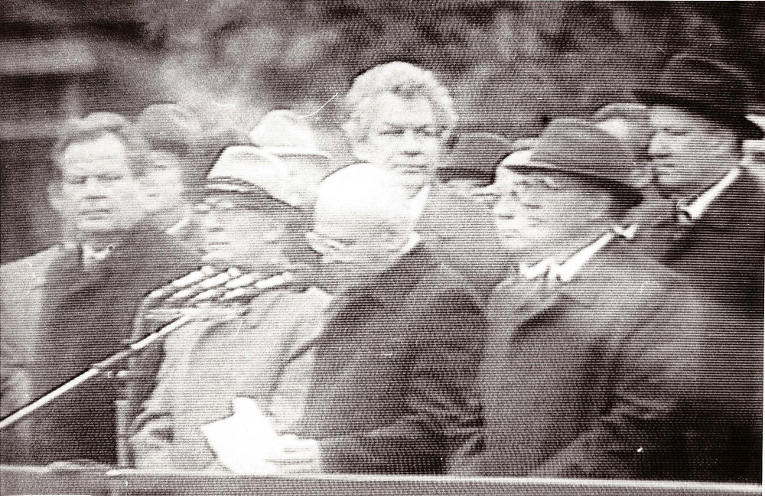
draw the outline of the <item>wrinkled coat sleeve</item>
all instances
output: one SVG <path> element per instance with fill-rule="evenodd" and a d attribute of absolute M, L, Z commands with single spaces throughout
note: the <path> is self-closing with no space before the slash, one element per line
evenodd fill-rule
<path fill-rule="evenodd" d="M 418 318 L 416 338 L 412 349 L 413 361 L 409 376 L 406 404 L 407 410 L 394 422 L 386 426 L 363 433 L 322 440 L 320 444 L 324 469 L 331 472 L 397 473 L 443 471 L 449 457 L 473 436 L 480 425 L 478 402 L 472 396 L 476 371 L 480 358 L 486 324 L 479 308 L 470 298 L 462 295 L 441 294 L 432 301 Z"/>
<path fill-rule="evenodd" d="M 141 412 L 135 420 L 131 430 L 132 434 L 130 442 L 133 451 L 135 468 L 149 468 L 153 469 L 170 468 L 170 453 L 173 436 L 173 421 L 172 417 L 173 385 L 177 378 L 176 371 L 180 364 L 179 351 L 172 346 L 172 336 L 165 345 L 166 350 L 165 357 L 157 377 L 157 384 L 150 397 L 144 404 Z"/>

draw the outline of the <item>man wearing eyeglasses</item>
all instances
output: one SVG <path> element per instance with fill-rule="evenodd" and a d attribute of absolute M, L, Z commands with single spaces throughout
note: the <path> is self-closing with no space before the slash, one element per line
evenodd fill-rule
<path fill-rule="evenodd" d="M 70 237 L 56 251 L 46 270 L 33 273 L 35 294 L 23 305 L 6 307 L 7 291 L 14 291 L 13 281 L 3 280 L 3 344 L 23 343 L 14 359 L 29 359 L 24 366 L 30 377 L 31 397 L 41 396 L 124 347 L 123 340 L 130 338 L 134 314 L 141 301 L 149 291 L 192 270 L 197 264 L 194 255 L 179 247 L 162 232 L 144 227 L 146 212 L 144 182 L 147 169 L 147 145 L 127 119 L 115 114 L 96 113 L 66 124 L 53 153 L 58 177 L 49 187 Z M 119 384 L 102 376 L 70 391 L 30 417 L 31 461 L 38 463 L 84 458 L 106 463 L 116 463 L 114 400 L 118 397 Z"/>
<path fill-rule="evenodd" d="M 197 470 L 230 468 L 234 470 L 253 461 L 231 452 L 230 445 L 221 447 L 221 440 L 207 438 L 207 426 L 236 416 L 235 399 L 249 400 L 280 431 L 290 429 L 301 415 L 309 374 L 302 372 L 303 363 L 291 364 L 287 372 L 289 356 L 315 336 L 319 316 L 330 298 L 316 287 L 302 291 L 276 287 L 235 300 L 226 300 L 225 293 L 221 295 L 225 301 L 214 300 L 199 309 L 198 317 L 171 334 L 164 344 L 165 358 L 158 376 L 158 383 L 135 423 L 131 441 L 137 467 L 157 470 L 168 469 Z M 305 261 L 292 258 L 296 244 L 304 244 L 309 202 L 299 184 L 293 182 L 288 166 L 267 149 L 250 146 L 233 146 L 224 150 L 207 177 L 204 202 L 196 206 L 202 231 L 204 262 L 220 271 L 234 267 L 256 281 L 271 280 Z M 230 439 L 235 446 L 242 440 Z"/>
<path fill-rule="evenodd" d="M 500 244 L 492 225 L 488 210 L 435 180 L 437 167 L 445 162 L 444 147 L 457 118 L 448 91 L 439 84 L 432 73 L 405 62 L 392 62 L 372 68 L 356 78 L 345 99 L 350 116 L 344 127 L 357 159 L 394 173 L 410 200 L 410 214 L 417 222 L 417 230 L 433 251 L 437 259 L 461 273 L 474 287 L 482 298 L 502 279 L 505 270 Z"/>
<path fill-rule="evenodd" d="M 316 341 L 302 351 L 313 356 L 312 379 L 301 422 L 288 432 L 291 436 L 270 459 L 280 472 L 316 472 L 437 474 L 444 472 L 454 451 L 479 428 L 479 411 L 471 395 L 485 324 L 480 309 L 463 277 L 436 261 L 413 228 L 407 195 L 401 190 L 394 175 L 368 164 L 357 164 L 336 172 L 321 184 L 316 206 L 314 227 L 308 240 L 321 257 L 325 278 L 336 296 L 325 314 L 323 328 Z"/>
<path fill-rule="evenodd" d="M 703 329 L 705 315 L 714 314 L 685 293 L 683 282 L 652 259 L 640 255 L 629 246 L 639 226 L 623 225 L 624 215 L 641 200 L 641 193 L 630 180 L 630 159 L 618 140 L 593 124 L 577 119 L 560 119 L 552 122 L 541 136 L 528 162 L 510 167 L 494 212 L 499 232 L 517 267 L 514 275 L 495 289 L 487 309 L 490 328 L 480 379 L 484 417 L 482 452 L 472 463 L 455 464 L 457 472 L 497 476 L 577 477 L 589 478 L 687 478 L 689 467 L 684 435 L 690 422 L 689 399 L 694 399 L 700 349 L 698 336 Z"/>

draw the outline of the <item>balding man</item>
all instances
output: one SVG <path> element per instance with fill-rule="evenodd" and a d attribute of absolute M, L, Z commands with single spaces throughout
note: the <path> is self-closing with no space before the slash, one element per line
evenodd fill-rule
<path fill-rule="evenodd" d="M 301 424 L 289 432 L 299 438 L 285 443 L 271 461 L 283 470 L 370 473 L 441 474 L 452 452 L 478 427 L 478 411 L 469 395 L 479 358 L 485 322 L 466 282 L 459 274 L 436 261 L 413 229 L 407 195 L 399 189 L 394 175 L 373 166 L 364 163 L 343 169 L 330 177 L 320 186 L 310 243 L 323 259 L 326 277 L 337 295 L 325 318 L 323 332 L 307 351 L 314 354 L 313 378 Z"/>
<path fill-rule="evenodd" d="M 434 180 L 436 169 L 442 160 L 443 148 L 457 118 L 447 90 L 437 81 L 432 73 L 405 62 L 390 62 L 373 68 L 356 78 L 346 97 L 346 103 L 350 116 L 344 126 L 356 157 L 377 167 L 393 172 L 409 196 L 411 216 L 417 219 L 417 230 L 430 247 L 438 260 L 460 272 L 475 288 L 481 297 L 486 297 L 492 289 L 504 276 L 503 256 L 488 210 Z"/>

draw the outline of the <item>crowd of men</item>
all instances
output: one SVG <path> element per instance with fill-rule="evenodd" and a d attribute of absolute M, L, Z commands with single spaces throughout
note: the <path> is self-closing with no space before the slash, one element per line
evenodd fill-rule
<path fill-rule="evenodd" d="M 2 417 L 168 324 L 173 331 L 104 374 L 69 391 L 0 432 L 5 462 L 42 464 L 78 459 L 150 469 L 229 470 L 240 473 L 305 473 L 318 472 L 667 479 L 761 482 L 764 222 L 762 129 L 748 118 L 747 82 L 737 71 L 718 61 L 682 54 L 671 58 L 657 80 L 635 92 L 635 102 L 609 105 L 588 118 L 555 118 L 540 135 L 511 141 L 496 134 L 458 130 L 452 99 L 432 73 L 402 61 L 375 66 L 355 79 L 346 96 L 347 119 L 343 127 L 357 162 L 341 165 L 317 145 L 315 132 L 305 119 L 288 110 L 272 111 L 246 134 L 212 129 L 203 117 L 177 104 L 151 105 L 132 121 L 116 114 L 96 113 L 66 125 L 52 154 L 59 175 L 48 187 L 50 201 L 63 220 L 61 244 L 2 268 Z"/>

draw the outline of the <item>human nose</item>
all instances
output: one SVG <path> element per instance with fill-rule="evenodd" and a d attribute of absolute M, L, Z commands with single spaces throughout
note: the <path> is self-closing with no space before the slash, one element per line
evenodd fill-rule
<path fill-rule="evenodd" d="M 215 209 L 212 209 L 202 214 L 202 227 L 206 230 L 211 232 L 218 231 L 222 230 L 223 224 L 221 220 L 220 215 Z"/>
<path fill-rule="evenodd" d="M 420 140 L 413 130 L 408 130 L 405 134 L 404 132 L 402 147 L 404 153 L 415 155 L 421 153 L 422 149 Z"/>
<path fill-rule="evenodd" d="M 495 217 L 514 217 L 516 213 L 518 207 L 518 203 L 517 199 L 513 198 L 509 195 L 506 194 L 499 197 L 493 209 L 493 213 Z"/>
<path fill-rule="evenodd" d="M 653 157 L 658 156 L 662 156 L 667 154 L 669 149 L 668 146 L 668 142 L 667 138 L 665 134 L 661 132 L 657 132 L 652 138 L 650 142 L 648 152 L 649 156 Z"/>
<path fill-rule="evenodd" d="M 96 198 L 104 196 L 105 191 L 103 185 L 99 179 L 95 177 L 88 177 L 85 181 L 84 192 L 84 196 L 88 198 Z"/>

